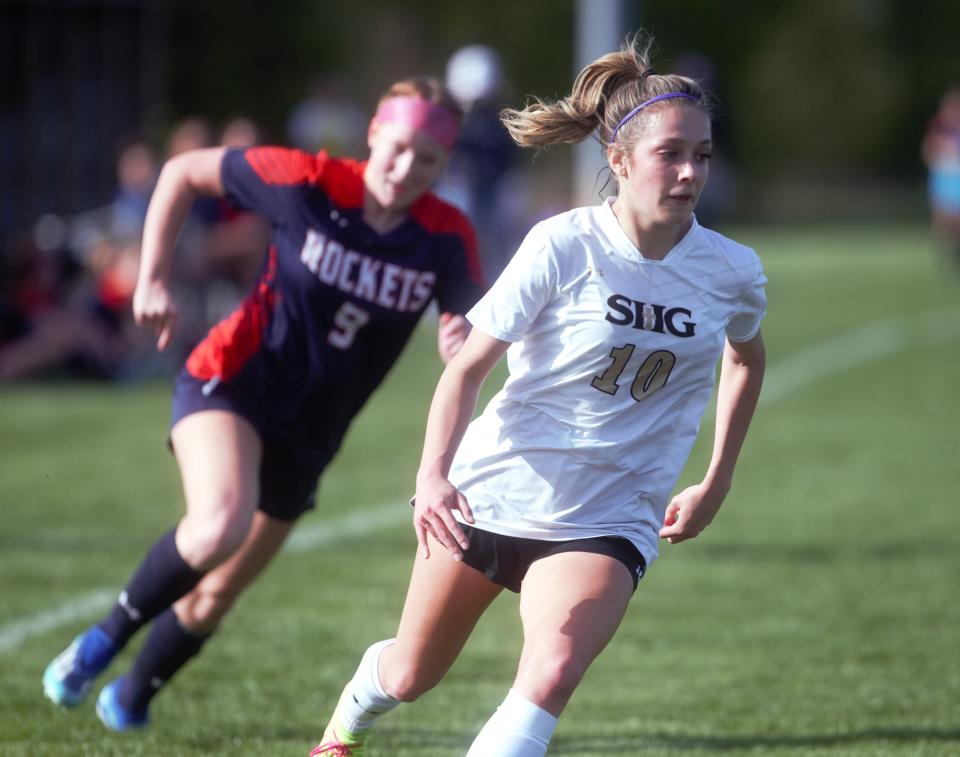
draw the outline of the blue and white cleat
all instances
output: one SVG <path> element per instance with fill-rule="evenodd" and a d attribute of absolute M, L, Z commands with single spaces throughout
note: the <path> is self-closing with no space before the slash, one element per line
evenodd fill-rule
<path fill-rule="evenodd" d="M 105 727 L 112 731 L 121 732 L 146 727 L 149 723 L 149 718 L 147 710 L 135 711 L 124 708 L 117 698 L 124 681 L 122 677 L 109 683 L 101 690 L 96 703 L 96 714 Z"/>
<path fill-rule="evenodd" d="M 93 626 L 78 636 L 67 649 L 55 658 L 45 669 L 43 677 L 43 687 L 45 696 L 57 705 L 72 708 L 80 704 L 90 691 L 93 681 L 109 664 L 119 650 L 111 639 L 97 626 Z"/>

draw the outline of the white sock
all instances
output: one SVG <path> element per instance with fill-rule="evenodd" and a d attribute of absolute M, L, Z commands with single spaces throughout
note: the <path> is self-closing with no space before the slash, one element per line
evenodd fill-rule
<path fill-rule="evenodd" d="M 483 727 L 472 744 L 466 757 L 538 757 L 544 756 L 558 721 L 554 716 L 510 689 L 504 701 Z"/>
<path fill-rule="evenodd" d="M 352 733 L 365 730 L 372 726 L 378 717 L 396 707 L 401 701 L 387 694 L 381 686 L 378 673 L 378 664 L 381 653 L 388 646 L 394 643 L 395 639 L 388 639 L 374 644 L 366 650 L 356 671 L 338 705 L 337 713 L 342 726 Z"/>

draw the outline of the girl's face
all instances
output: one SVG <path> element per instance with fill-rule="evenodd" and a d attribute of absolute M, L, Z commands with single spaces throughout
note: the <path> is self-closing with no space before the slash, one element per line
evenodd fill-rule
<path fill-rule="evenodd" d="M 655 112 L 643 115 L 648 119 L 646 127 L 628 152 L 614 146 L 608 147 L 608 159 L 619 184 L 619 195 L 642 227 L 681 225 L 689 221 L 708 177 L 708 166 L 712 148 L 710 119 L 701 109 L 687 105 L 660 104 Z"/>
<path fill-rule="evenodd" d="M 364 176 L 365 186 L 380 206 L 387 210 L 404 211 L 433 185 L 443 171 L 449 151 L 437 140 L 405 123 L 389 121 L 381 122 L 373 120 L 368 131 L 368 143 L 371 152 Z"/>

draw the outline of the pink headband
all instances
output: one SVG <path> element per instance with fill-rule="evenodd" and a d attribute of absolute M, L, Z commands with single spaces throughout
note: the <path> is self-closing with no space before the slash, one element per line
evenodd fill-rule
<path fill-rule="evenodd" d="M 438 141 L 448 149 L 452 149 L 458 137 L 460 128 L 458 119 L 449 111 L 443 107 L 429 102 L 421 97 L 402 95 L 389 98 L 381 103 L 374 119 L 383 122 L 393 122 L 406 124 L 425 133 Z"/>

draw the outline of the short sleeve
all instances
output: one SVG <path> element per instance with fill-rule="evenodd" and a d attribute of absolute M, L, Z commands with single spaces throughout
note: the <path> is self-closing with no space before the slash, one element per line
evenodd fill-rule
<path fill-rule="evenodd" d="M 487 293 L 466 315 L 472 325 L 494 338 L 508 342 L 520 341 L 531 325 L 556 292 L 558 278 L 556 268 L 553 264 L 549 240 L 539 227 L 534 227 L 524 240 L 506 267 Z"/>
<path fill-rule="evenodd" d="M 765 287 L 767 280 L 759 259 L 757 259 L 755 275 L 749 283 L 741 298 L 737 311 L 727 325 L 726 334 L 729 340 L 733 342 L 746 342 L 753 338 L 759 330 L 761 322 L 766 312 L 767 302 Z"/>
<path fill-rule="evenodd" d="M 278 147 L 257 147 L 244 150 L 228 150 L 225 154 L 221 166 L 221 179 L 224 190 L 229 200 L 239 207 L 261 213 L 276 224 L 284 218 L 291 203 L 301 195 L 305 187 L 318 181 L 324 166 L 323 155 L 315 156 L 296 150 Z"/>

